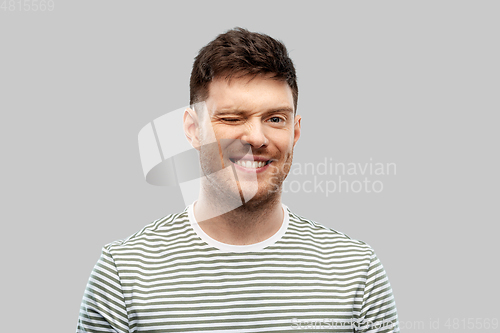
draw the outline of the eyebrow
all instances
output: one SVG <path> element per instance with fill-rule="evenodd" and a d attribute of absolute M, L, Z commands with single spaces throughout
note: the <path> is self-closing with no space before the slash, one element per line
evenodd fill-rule
<path fill-rule="evenodd" d="M 243 115 L 249 112 L 250 111 L 244 110 L 223 109 L 221 110 L 215 110 L 214 112 L 214 116 L 223 115 Z M 293 108 L 287 107 L 277 107 L 279 108 L 269 109 L 262 114 L 266 115 L 274 113 L 284 112 L 289 113 L 293 113 Z"/>

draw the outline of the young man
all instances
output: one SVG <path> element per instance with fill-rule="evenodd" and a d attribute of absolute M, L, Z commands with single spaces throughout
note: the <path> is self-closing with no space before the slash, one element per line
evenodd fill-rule
<path fill-rule="evenodd" d="M 268 36 L 237 28 L 220 35 L 201 50 L 194 63 L 190 83 L 192 108 L 185 110 L 184 129 L 187 140 L 199 151 L 202 176 L 199 199 L 180 213 L 169 215 L 150 224 L 129 238 L 106 245 L 89 281 L 82 303 L 77 332 L 282 332 L 300 329 L 316 329 L 342 331 L 398 332 L 397 314 L 391 288 L 381 263 L 369 245 L 295 214 L 281 202 L 281 186 L 289 171 L 293 157 L 293 149 L 300 136 L 301 117 L 296 114 L 298 93 L 294 66 L 283 44 Z"/>

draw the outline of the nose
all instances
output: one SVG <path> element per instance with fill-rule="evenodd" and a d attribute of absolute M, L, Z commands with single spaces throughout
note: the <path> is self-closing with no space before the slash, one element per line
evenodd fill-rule
<path fill-rule="evenodd" d="M 260 121 L 256 120 L 250 124 L 246 124 L 249 126 L 245 126 L 244 132 L 241 138 L 241 140 L 249 144 L 255 148 L 259 148 L 267 146 L 270 143 L 265 134 L 264 127 Z"/>

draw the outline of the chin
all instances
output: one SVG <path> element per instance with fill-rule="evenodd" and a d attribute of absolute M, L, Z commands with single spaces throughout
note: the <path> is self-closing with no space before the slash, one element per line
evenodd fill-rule
<path fill-rule="evenodd" d="M 276 191 L 275 192 L 273 188 L 259 188 L 258 192 L 249 200 L 243 204 L 247 207 L 257 207 L 265 204 L 274 203 L 278 201 L 279 201 L 281 191 Z"/>

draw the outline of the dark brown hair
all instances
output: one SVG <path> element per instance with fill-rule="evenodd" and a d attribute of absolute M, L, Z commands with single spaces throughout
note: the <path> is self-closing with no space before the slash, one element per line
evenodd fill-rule
<path fill-rule="evenodd" d="M 219 35 L 212 41 L 200 50 L 194 62 L 190 80 L 190 105 L 208 99 L 208 88 L 211 81 L 216 78 L 222 78 L 229 79 L 233 77 L 238 78 L 246 76 L 253 76 L 271 74 L 273 79 L 285 81 L 291 87 L 295 112 L 297 108 L 298 94 L 297 80 L 294 66 L 283 43 L 267 35 L 253 32 L 238 27 Z"/>

